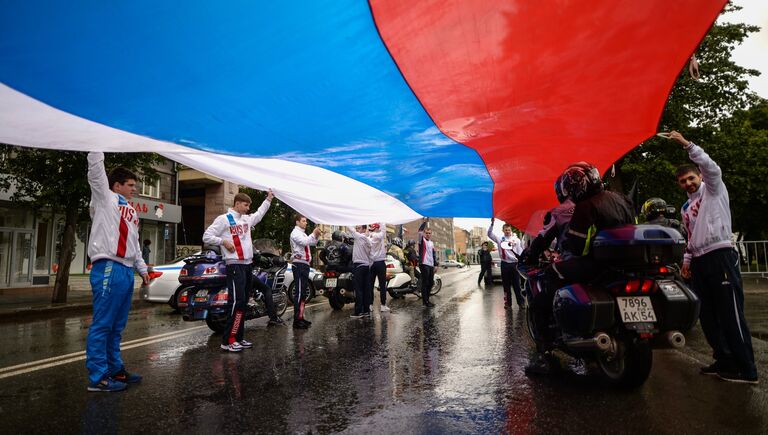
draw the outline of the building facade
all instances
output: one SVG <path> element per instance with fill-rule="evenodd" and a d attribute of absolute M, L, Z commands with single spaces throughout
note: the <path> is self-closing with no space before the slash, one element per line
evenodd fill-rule
<path fill-rule="evenodd" d="M 0 192 L 0 288 L 21 288 L 53 285 L 53 276 L 58 270 L 58 261 L 64 229 L 64 216 L 43 210 L 37 213 L 29 206 L 12 203 L 10 199 L 14 192 L 10 190 Z M 159 176 L 155 183 L 137 183 L 137 194 L 131 201 L 139 216 L 141 241 L 150 240 L 150 264 L 163 263 L 175 256 L 175 224 L 181 220 L 181 209 L 177 204 L 176 163 L 166 160 L 155 167 Z M 90 266 L 87 251 L 90 221 L 86 219 L 78 224 L 75 236 L 74 256 L 70 266 L 70 274 L 88 273 Z"/>

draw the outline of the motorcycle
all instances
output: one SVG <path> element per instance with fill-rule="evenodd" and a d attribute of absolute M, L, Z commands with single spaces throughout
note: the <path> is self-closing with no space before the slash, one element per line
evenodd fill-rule
<path fill-rule="evenodd" d="M 588 283 L 570 284 L 556 291 L 552 306 L 553 315 L 548 325 L 543 325 L 553 341 L 544 341 L 539 337 L 534 309 L 526 309 L 528 334 L 537 347 L 555 349 L 582 360 L 596 364 L 603 378 L 610 384 L 629 388 L 638 387 L 646 381 L 651 371 L 654 348 L 682 348 L 685 344 L 684 333 L 694 326 L 699 314 L 700 301 L 679 276 L 676 265 L 681 261 L 685 242 L 680 234 L 673 229 L 656 225 L 629 225 L 623 227 L 602 231 L 597 234 L 591 248 L 596 261 L 608 267 L 597 278 Z M 528 308 L 544 289 L 544 268 L 549 264 L 545 261 L 535 268 L 521 264 L 517 268 L 526 281 L 524 287 Z"/>
<path fill-rule="evenodd" d="M 355 303 L 355 295 L 353 283 L 353 276 L 352 272 L 337 271 L 338 270 L 327 270 L 321 274 L 317 274 L 313 279 L 313 285 L 319 295 L 323 295 L 328 298 L 330 306 L 335 310 L 339 310 L 343 308 L 346 303 Z"/>
<path fill-rule="evenodd" d="M 386 260 L 387 293 L 393 298 L 402 298 L 407 294 L 413 294 L 420 298 L 421 296 L 421 273 L 417 267 L 415 273 L 416 283 L 412 284 L 410 275 L 406 273 L 401 262 L 391 255 L 387 255 Z M 440 275 L 435 272 L 434 279 L 434 284 L 429 295 L 435 295 L 440 292 L 442 285 L 442 279 Z"/>
<path fill-rule="evenodd" d="M 185 264 L 180 271 L 179 281 L 186 286 L 179 292 L 177 305 L 185 321 L 199 321 L 204 320 L 209 328 L 216 333 L 223 333 L 232 308 L 228 303 L 228 292 L 226 282 L 226 264 L 216 250 L 208 250 L 198 255 L 194 255 L 184 259 Z M 282 315 L 287 307 L 288 297 L 283 283 L 286 269 L 285 261 L 281 257 L 271 254 L 255 251 L 254 256 L 253 280 L 258 279 L 272 289 L 272 296 L 278 316 Z M 253 287 L 249 292 L 249 300 L 245 312 L 245 319 L 248 320 L 266 316 L 267 312 L 261 291 Z"/>

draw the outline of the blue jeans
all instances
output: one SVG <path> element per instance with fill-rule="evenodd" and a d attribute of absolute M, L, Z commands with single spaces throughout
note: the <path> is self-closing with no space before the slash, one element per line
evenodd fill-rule
<path fill-rule="evenodd" d="M 93 265 L 90 275 L 90 279 L 93 295 L 93 319 L 88 333 L 86 347 L 86 365 L 89 375 L 89 381 L 95 384 L 107 377 L 114 375 L 124 368 L 120 353 L 121 334 L 126 325 L 131 305 L 134 285 L 134 269 L 110 260 L 98 260 Z"/>

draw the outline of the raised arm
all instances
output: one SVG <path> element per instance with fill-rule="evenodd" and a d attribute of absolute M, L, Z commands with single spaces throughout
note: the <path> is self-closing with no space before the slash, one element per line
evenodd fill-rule
<path fill-rule="evenodd" d="M 92 198 L 99 202 L 105 202 L 112 196 L 104 164 L 104 153 L 92 151 L 88 153 L 87 157 L 88 165 L 87 179 L 91 189 L 92 194 Z"/>

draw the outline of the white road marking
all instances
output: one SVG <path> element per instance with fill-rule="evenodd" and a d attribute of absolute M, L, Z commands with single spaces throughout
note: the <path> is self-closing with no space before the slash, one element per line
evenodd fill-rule
<path fill-rule="evenodd" d="M 43 359 L 11 366 L 0 368 L 0 379 L 19 375 L 82 360 L 86 359 L 85 350 Z M 178 331 L 174 331 L 124 342 L 121 343 L 121 350 L 125 350 L 144 346 L 161 342 L 191 334 L 192 333 L 208 327 L 206 326 L 200 326 L 189 328 Z M 310 304 L 306 308 L 313 307 L 322 303 Z M 284 313 L 292 312 L 294 308 L 289 308 Z"/>

